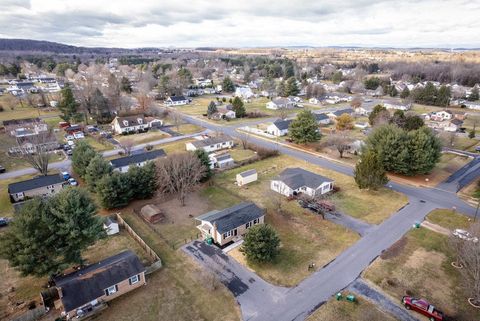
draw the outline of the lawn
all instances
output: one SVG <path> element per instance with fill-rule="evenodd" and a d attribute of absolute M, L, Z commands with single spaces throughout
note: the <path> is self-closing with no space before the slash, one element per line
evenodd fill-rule
<path fill-rule="evenodd" d="M 178 129 L 178 131 L 176 127 L 173 127 L 173 131 L 174 130 L 183 135 L 193 134 L 204 130 L 205 129 L 200 126 L 194 125 L 195 124 L 191 124 L 185 123 L 187 124 L 181 124 Z"/>
<path fill-rule="evenodd" d="M 98 140 L 94 137 L 90 136 L 87 136 L 83 139 L 87 141 L 89 145 L 93 147 L 97 152 L 101 152 L 114 149 L 114 145 L 109 142 L 106 140 Z"/>
<path fill-rule="evenodd" d="M 249 149 L 242 149 L 241 147 L 237 147 L 230 150 L 229 151 L 230 154 L 235 161 L 236 162 L 240 162 L 251 158 L 255 156 L 256 154 L 255 152 Z"/>
<path fill-rule="evenodd" d="M 430 222 L 451 230 L 458 229 L 468 229 L 472 223 L 472 219 L 466 216 L 453 211 L 449 209 L 437 209 L 428 214 L 426 218 Z"/>
<path fill-rule="evenodd" d="M 364 273 L 364 277 L 380 287 L 395 300 L 400 301 L 401 297 L 406 294 L 424 298 L 456 320 L 478 320 L 479 312 L 470 306 L 466 300 L 467 296 L 463 289 L 459 272 L 450 264 L 453 260 L 453 253 L 448 244 L 448 237 L 421 227 L 411 231 L 378 258 Z"/>
<path fill-rule="evenodd" d="M 145 133 L 140 133 L 129 135 L 124 135 L 116 136 L 115 139 L 121 143 L 130 142 L 131 142 L 136 145 L 141 144 L 149 143 L 155 141 L 169 137 L 171 136 L 168 134 L 159 130 L 151 130 Z"/>
<path fill-rule="evenodd" d="M 162 149 L 168 154 L 176 153 L 181 152 L 185 152 L 186 150 L 185 144 L 188 142 L 195 140 L 193 139 L 187 138 L 189 139 L 183 139 L 173 142 L 160 145 L 156 145 L 152 148 L 155 149 Z"/>
<path fill-rule="evenodd" d="M 54 116 L 59 114 L 58 110 L 51 108 L 53 109 L 44 108 L 22 107 L 19 106 L 14 108 L 14 111 L 4 105 L 4 111 L 0 113 L 0 121 L 15 119 L 32 118 L 43 116 Z"/>
<path fill-rule="evenodd" d="M 357 302 L 354 303 L 343 300 L 339 301 L 332 299 L 324 304 L 305 320 L 307 321 L 335 321 L 339 320 L 344 321 L 395 321 L 396 319 L 381 310 L 375 305 L 361 297 L 356 296 Z"/>

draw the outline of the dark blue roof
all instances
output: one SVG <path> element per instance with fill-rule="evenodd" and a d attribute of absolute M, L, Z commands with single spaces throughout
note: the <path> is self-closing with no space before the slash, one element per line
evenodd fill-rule
<path fill-rule="evenodd" d="M 39 188 L 66 182 L 60 174 L 51 174 L 53 175 L 40 176 L 29 180 L 13 183 L 8 185 L 8 191 L 10 194 L 23 192 Z"/>
<path fill-rule="evenodd" d="M 136 154 L 116 159 L 110 161 L 112 167 L 116 168 L 123 167 L 127 166 L 131 164 L 141 163 L 146 161 L 153 160 L 159 157 L 163 157 L 167 155 L 163 149 L 158 149 L 160 150 L 155 150 L 138 154 Z"/>

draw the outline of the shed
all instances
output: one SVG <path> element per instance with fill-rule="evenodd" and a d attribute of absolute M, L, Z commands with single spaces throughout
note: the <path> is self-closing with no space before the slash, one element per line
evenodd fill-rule
<path fill-rule="evenodd" d="M 257 171 L 254 169 L 250 169 L 252 170 L 245 171 L 240 173 L 236 175 L 236 179 L 238 186 L 242 186 L 252 182 L 257 181 L 258 177 Z"/>
<path fill-rule="evenodd" d="M 153 223 L 153 224 L 164 220 L 165 217 L 163 213 L 157 206 L 150 204 L 143 206 L 140 212 L 141 216 L 148 222 Z"/>
<path fill-rule="evenodd" d="M 108 217 L 105 221 L 103 225 L 103 227 L 105 230 L 107 235 L 113 235 L 119 233 L 119 227 L 118 223 L 115 219 Z"/>

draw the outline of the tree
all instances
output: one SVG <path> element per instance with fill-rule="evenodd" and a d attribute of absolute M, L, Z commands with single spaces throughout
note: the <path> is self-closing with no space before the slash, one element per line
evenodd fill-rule
<path fill-rule="evenodd" d="M 403 127 L 405 130 L 410 131 L 419 129 L 424 126 L 424 121 L 420 116 L 413 112 L 410 112 L 406 114 L 405 119 L 405 123 Z"/>
<path fill-rule="evenodd" d="M 187 196 L 205 175 L 206 168 L 202 163 L 199 158 L 192 153 L 179 153 L 175 154 L 172 154 L 156 162 L 157 168 L 157 179 L 160 191 L 164 193 L 176 194 L 183 207 L 185 205 L 185 201 Z"/>
<path fill-rule="evenodd" d="M 468 137 L 471 139 L 475 138 L 476 134 L 476 125 L 474 122 L 473 127 L 469 132 Z"/>
<path fill-rule="evenodd" d="M 74 122 L 78 121 L 82 119 L 82 115 L 78 111 L 78 105 L 75 99 L 71 88 L 67 85 L 61 90 L 60 95 L 61 96 L 60 101 L 58 105 L 58 109 L 60 110 L 62 114 L 60 116 L 63 120 L 68 122 L 72 121 Z"/>
<path fill-rule="evenodd" d="M 235 90 L 235 86 L 233 82 L 229 76 L 225 76 L 222 83 L 222 90 L 225 92 L 234 92 Z"/>
<path fill-rule="evenodd" d="M 423 127 L 409 132 L 408 133 L 408 149 L 410 158 L 409 165 L 409 170 L 404 173 L 408 175 L 423 174 L 428 174 L 433 170 L 437 162 L 440 160 L 442 147 L 441 143 L 439 139 L 430 128 Z"/>
<path fill-rule="evenodd" d="M 82 177 L 85 177 L 87 167 L 88 167 L 91 161 L 98 153 L 85 141 L 81 140 L 76 145 L 75 149 L 73 150 L 73 154 L 71 159 L 72 161 L 72 165 L 73 171 Z"/>
<path fill-rule="evenodd" d="M 201 180 L 201 182 L 204 182 L 208 180 L 213 176 L 213 172 L 211 168 L 211 162 L 208 154 L 205 150 L 201 149 L 197 149 L 194 153 L 198 158 L 205 169 L 204 175 Z"/>
<path fill-rule="evenodd" d="M 350 106 L 354 109 L 360 108 L 362 105 L 362 99 L 360 97 L 356 97 L 354 98 L 353 98 L 350 104 Z"/>
<path fill-rule="evenodd" d="M 108 77 L 108 86 L 106 90 L 108 115 L 109 114 L 110 114 L 110 108 L 113 110 L 118 110 L 121 104 L 120 100 L 121 96 L 121 86 L 119 82 L 114 74 L 110 74 Z M 111 116 L 109 115 L 109 122 Z"/>
<path fill-rule="evenodd" d="M 107 175 L 98 181 L 97 186 L 97 195 L 99 196 L 100 202 L 103 207 L 107 209 L 124 207 L 130 202 L 135 192 L 130 181 L 129 175 L 118 173 L 120 172 L 112 172 L 112 175 Z"/>
<path fill-rule="evenodd" d="M 410 89 L 409 91 L 408 87 L 405 87 L 400 94 L 400 98 L 405 99 L 409 97 L 410 95 Z"/>
<path fill-rule="evenodd" d="M 13 147 L 14 151 L 9 153 L 11 157 L 24 160 L 42 175 L 48 175 L 48 169 L 51 153 L 55 151 L 58 145 L 55 137 L 50 130 L 45 132 L 41 132 L 35 135 L 16 139 L 17 145 Z"/>
<path fill-rule="evenodd" d="M 470 95 L 466 98 L 470 101 L 475 101 L 480 99 L 479 87 L 478 89 L 478 87 L 474 87 L 471 91 Z"/>
<path fill-rule="evenodd" d="M 179 82 L 179 83 L 181 89 L 185 89 L 189 87 L 188 86 L 192 84 L 192 74 L 189 69 L 183 67 L 178 70 L 177 75 Z"/>
<path fill-rule="evenodd" d="M 341 131 L 345 130 L 349 130 L 353 129 L 354 124 L 354 120 L 352 116 L 346 113 L 343 114 L 337 117 L 336 124 L 336 129 Z"/>
<path fill-rule="evenodd" d="M 369 77 L 371 78 L 367 78 L 364 82 L 365 88 L 371 90 L 376 90 L 381 84 L 381 79 L 377 77 Z"/>
<path fill-rule="evenodd" d="M 89 190 L 93 192 L 96 191 L 97 183 L 103 177 L 112 173 L 112 167 L 101 155 L 97 154 L 91 160 L 86 168 L 85 173 L 85 180 L 88 186 Z"/>
<path fill-rule="evenodd" d="M 81 252 L 104 235 L 103 227 L 101 222 L 96 215 L 95 203 L 82 188 L 67 188 L 56 195 L 46 199 L 36 198 L 24 204 L 7 231 L 0 236 L 0 256 L 8 260 L 10 264 L 24 275 L 44 276 L 57 274 L 73 264 L 83 264 Z"/>
<path fill-rule="evenodd" d="M 441 106 L 446 107 L 449 105 L 451 94 L 450 88 L 444 85 L 442 85 L 438 91 L 438 94 L 435 100 L 434 104 L 437 106 Z"/>
<path fill-rule="evenodd" d="M 102 93 L 97 87 L 94 91 L 90 100 L 91 113 L 92 113 L 97 121 L 98 122 L 107 122 L 111 121 L 111 116 L 109 107 L 109 103 Z"/>
<path fill-rule="evenodd" d="M 385 116 L 387 112 L 389 117 L 390 115 L 387 109 L 383 106 L 379 104 L 379 105 L 374 106 L 374 107 L 372 111 L 369 115 L 368 117 L 369 119 L 369 124 L 372 126 L 376 125 L 377 121 L 377 118 L 381 115 Z"/>
<path fill-rule="evenodd" d="M 244 253 L 248 261 L 258 263 L 270 262 L 278 255 L 279 251 L 280 240 L 276 231 L 269 225 L 263 224 L 251 227 L 245 235 L 244 237 L 244 241 L 241 248 L 241 252 Z"/>
<path fill-rule="evenodd" d="M 208 106 L 207 111 L 207 115 L 209 118 L 213 115 L 218 112 L 217 106 L 216 105 L 214 101 L 211 101 Z"/>
<path fill-rule="evenodd" d="M 279 82 L 276 91 L 277 89 L 278 95 L 279 95 L 283 97 L 287 97 L 286 90 L 286 85 L 285 80 L 284 82 L 283 80 Z"/>
<path fill-rule="evenodd" d="M 295 143 L 300 144 L 304 144 L 320 140 L 321 137 L 316 119 L 313 113 L 309 110 L 304 110 L 298 113 L 296 118 L 291 123 L 289 129 L 289 136 Z"/>
<path fill-rule="evenodd" d="M 121 85 L 120 86 L 121 90 L 127 93 L 128 94 L 132 93 L 133 90 L 132 87 L 131 83 L 129 79 L 125 77 L 122 77 L 121 81 Z"/>
<path fill-rule="evenodd" d="M 369 189 L 376 190 L 385 185 L 388 181 L 386 174 L 381 161 L 377 154 L 371 150 L 365 150 L 356 166 L 354 172 L 354 177 L 355 181 L 360 189 Z"/>
<path fill-rule="evenodd" d="M 335 148 L 339 153 L 340 158 L 343 158 L 343 154 L 351 148 L 351 143 L 355 140 L 351 137 L 345 132 L 341 132 L 336 134 L 332 134 L 328 136 L 326 144 Z"/>
<path fill-rule="evenodd" d="M 142 167 L 136 166 L 130 166 L 130 167 L 127 173 L 133 192 L 132 198 L 139 199 L 144 199 L 151 198 L 155 193 L 158 187 L 156 179 L 156 167 L 154 162 L 150 162 Z"/>
<path fill-rule="evenodd" d="M 170 90 L 170 77 L 167 75 L 162 75 L 160 78 L 158 85 L 158 87 L 159 93 L 162 98 L 165 97 L 166 97 Z"/>
<path fill-rule="evenodd" d="M 238 97 L 235 97 L 232 103 L 233 108 L 232 108 L 235 113 L 237 118 L 242 118 L 246 116 L 246 109 L 245 109 L 243 101 Z"/>
<path fill-rule="evenodd" d="M 294 77 L 292 77 L 288 79 L 285 85 L 284 96 L 288 97 L 289 96 L 294 96 L 298 95 L 299 91 L 300 91 L 297 85 L 296 80 Z"/>
<path fill-rule="evenodd" d="M 125 155 L 131 155 L 132 151 L 133 148 L 135 144 L 133 140 L 129 139 L 123 139 L 125 140 L 118 141 L 118 143 L 119 147 L 123 150 Z"/>
<path fill-rule="evenodd" d="M 343 73 L 340 71 L 338 71 L 334 73 L 332 77 L 332 82 L 336 84 L 340 83 L 343 79 Z"/>

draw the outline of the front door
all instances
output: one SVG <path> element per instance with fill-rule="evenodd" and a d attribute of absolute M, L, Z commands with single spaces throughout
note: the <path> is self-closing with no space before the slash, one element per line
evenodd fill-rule
<path fill-rule="evenodd" d="M 233 235 L 236 236 L 237 236 L 237 230 L 236 228 L 233 232 Z"/>

